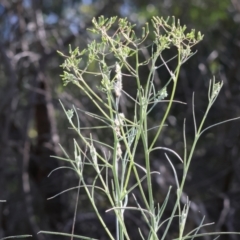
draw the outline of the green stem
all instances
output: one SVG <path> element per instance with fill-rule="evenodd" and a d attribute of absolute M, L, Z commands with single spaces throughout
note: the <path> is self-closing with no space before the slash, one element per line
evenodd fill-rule
<path fill-rule="evenodd" d="M 180 51 L 179 49 L 178 52 L 178 64 L 177 68 L 175 72 L 175 75 L 173 79 L 173 88 L 171 94 L 171 95 L 168 106 L 162 120 L 157 132 L 153 141 L 152 142 L 151 146 L 150 144 L 149 152 L 151 151 L 161 132 L 166 120 L 168 116 L 172 105 L 176 90 L 179 74 L 181 66 Z"/>
<path fill-rule="evenodd" d="M 177 199 L 175 204 L 169 221 L 162 237 L 161 240 L 164 240 L 169 228 L 171 224 L 176 211 L 178 206 L 179 206 L 179 202 L 182 194 L 186 179 L 187 175 L 190 165 L 196 146 L 197 143 L 201 134 L 202 128 L 207 116 L 210 109 L 212 105 L 212 102 L 209 102 L 208 106 L 203 117 L 199 127 L 195 136 L 194 141 L 191 148 L 189 155 L 188 159 L 187 157 L 186 165 L 183 171 L 183 176 L 181 184 L 177 195 Z"/>

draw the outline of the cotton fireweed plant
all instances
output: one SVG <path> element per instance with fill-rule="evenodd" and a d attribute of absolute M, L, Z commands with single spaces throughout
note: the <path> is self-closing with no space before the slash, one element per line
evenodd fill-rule
<path fill-rule="evenodd" d="M 77 48 L 69 51 L 69 56 L 59 53 L 66 59 L 62 65 L 63 71 L 62 79 L 65 85 L 71 83 L 77 86 L 92 102 L 98 110 L 99 114 L 80 111 L 98 120 L 113 132 L 112 146 L 105 142 L 100 142 L 93 138 L 93 133 L 86 137 L 81 128 L 78 108 L 67 109 L 61 104 L 72 129 L 78 134 L 79 140 L 73 140 L 74 150 L 74 159 L 70 158 L 62 146 L 65 158 L 58 157 L 56 158 L 69 162 L 79 178 L 80 188 L 84 188 L 95 212 L 110 239 L 116 240 L 130 239 L 124 218 L 126 211 L 139 211 L 149 229 L 148 236 L 144 236 L 139 228 L 139 232 L 142 239 L 165 239 L 174 219 L 179 218 L 178 239 L 193 239 L 200 236 L 225 234 L 227 233 L 198 233 L 201 228 L 205 226 L 203 222 L 195 229 L 188 233 L 184 231 L 190 203 L 180 204 L 184 186 L 196 145 L 203 132 L 212 127 L 202 128 L 205 120 L 222 87 L 222 82 L 210 81 L 208 96 L 208 105 L 198 127 L 193 110 L 195 134 L 191 149 L 187 150 L 185 134 L 185 122 L 183 127 L 184 151 L 184 156 L 180 157 L 174 150 L 156 145 L 172 106 L 179 78 L 179 74 L 181 67 L 194 53 L 191 48 L 204 38 L 201 33 L 193 30 L 187 32 L 186 26 L 181 26 L 180 22 L 173 18 L 165 20 L 158 17 L 153 17 L 151 23 L 154 39 L 150 46 L 148 41 L 149 29 L 148 23 L 143 27 L 141 36 L 137 36 L 134 26 L 125 19 L 99 17 L 98 19 L 93 18 L 93 28 L 89 30 L 96 36 L 95 40 L 88 44 L 86 48 L 81 51 Z M 165 150 L 167 159 L 172 168 L 177 187 L 175 203 L 171 213 L 167 219 L 163 219 L 163 213 L 168 202 L 171 186 L 165 200 L 161 205 L 154 203 L 152 184 L 152 175 L 161 173 L 151 171 L 150 154 L 159 149 Z M 114 212 L 116 220 L 116 235 L 112 234 L 105 223 L 99 211 L 95 197 L 95 191 L 102 191 L 109 201 L 111 208 L 105 210 Z M 149 138 L 148 115 L 155 106 L 164 101 L 167 106 L 160 123 L 151 132 L 151 142 Z M 119 101 L 124 94 L 134 105 L 134 116 L 129 120 L 119 109 Z M 166 67 L 170 77 L 164 86 L 160 89 L 155 89 L 154 78 L 159 67 Z M 124 74 L 130 75 L 129 81 L 136 81 L 136 95 L 135 100 L 125 92 L 123 88 L 122 79 Z M 175 69 L 170 69 L 168 60 L 164 60 L 163 53 L 171 48 L 175 48 L 177 52 L 175 59 L 177 63 Z M 175 154 L 183 166 L 182 178 L 178 177 L 174 166 L 166 152 Z M 91 166 L 97 175 L 91 184 L 86 180 L 87 176 L 82 173 L 85 165 Z M 143 148 L 145 165 L 140 165 L 136 160 L 136 150 L 140 143 Z M 139 71 L 139 67 L 145 65 L 149 67 L 148 79 L 142 85 Z M 97 88 L 92 88 L 92 81 L 87 81 L 87 75 L 100 78 Z M 84 239 L 91 238 L 71 234 L 41 231 L 41 233 L 57 234 Z M 145 45 L 149 52 L 149 58 L 142 61 L 140 55 Z M 132 191 L 139 188 L 140 195 L 136 198 Z M 130 176 L 136 178 L 136 184 L 130 185 Z M 129 204 L 129 196 L 134 197 L 135 205 Z M 92 63 L 99 67 L 97 71 L 92 73 Z M 103 146 L 110 154 L 110 160 L 107 152 L 103 153 L 99 146 Z M 81 148 L 77 142 L 81 141 L 87 150 Z M 109 65 L 109 59 L 114 59 L 114 64 Z M 160 238 L 158 231 L 164 229 Z M 147 190 L 142 186 L 147 183 Z M 158 66 L 159 59 L 163 65 Z M 110 182 L 106 176 L 111 176 Z"/>

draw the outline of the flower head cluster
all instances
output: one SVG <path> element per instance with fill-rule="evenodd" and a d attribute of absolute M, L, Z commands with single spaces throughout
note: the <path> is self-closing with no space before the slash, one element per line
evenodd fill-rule
<path fill-rule="evenodd" d="M 121 94 L 122 86 L 122 75 L 120 66 L 117 62 L 116 65 L 116 80 L 114 86 L 114 91 L 117 98 L 120 98 Z"/>
<path fill-rule="evenodd" d="M 125 117 L 123 113 L 119 113 L 118 116 L 117 115 L 114 121 L 115 127 L 115 131 L 118 137 L 121 136 L 121 132 L 120 127 L 123 126 L 123 121 Z"/>

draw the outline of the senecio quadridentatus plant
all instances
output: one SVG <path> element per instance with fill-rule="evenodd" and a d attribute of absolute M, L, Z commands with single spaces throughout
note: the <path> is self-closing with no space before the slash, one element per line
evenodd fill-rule
<path fill-rule="evenodd" d="M 222 87 L 222 82 L 210 81 L 208 97 L 208 106 L 200 123 L 197 127 L 194 111 L 194 94 L 193 98 L 193 114 L 195 134 L 191 149 L 187 152 L 185 130 L 185 121 L 183 134 L 184 146 L 184 156 L 181 157 L 171 149 L 155 146 L 165 124 L 173 103 L 181 67 L 194 53 L 191 48 L 204 38 L 201 33 L 194 30 L 187 32 L 187 28 L 173 18 L 165 19 L 153 16 L 150 27 L 147 22 L 142 28 L 142 32 L 139 37 L 134 25 L 125 19 L 115 17 L 107 18 L 102 17 L 92 20 L 93 27 L 90 31 L 95 40 L 91 41 L 86 48 L 80 51 L 79 48 L 69 50 L 69 56 L 59 53 L 66 59 L 62 65 L 63 71 L 62 79 L 65 86 L 70 82 L 77 86 L 91 101 L 98 110 L 100 114 L 91 113 L 80 110 L 91 117 L 96 118 L 112 130 L 113 141 L 111 146 L 104 142 L 99 142 L 91 136 L 84 136 L 79 119 L 78 110 L 74 107 L 68 111 L 61 102 L 61 104 L 71 126 L 76 132 L 87 150 L 82 149 L 76 140 L 73 140 L 74 148 L 74 158 L 73 160 L 61 146 L 65 157 L 57 157 L 58 159 L 70 162 L 72 169 L 78 174 L 80 187 L 84 188 L 96 214 L 110 239 L 130 239 L 124 218 L 125 211 L 135 210 L 140 212 L 149 229 L 148 236 L 144 236 L 139 228 L 139 233 L 142 239 L 166 239 L 169 229 L 175 218 L 179 218 L 179 228 L 178 239 L 193 239 L 200 236 L 225 234 L 227 233 L 199 233 L 202 228 L 207 225 L 202 222 L 197 228 L 188 233 L 184 233 L 190 203 L 188 200 L 183 207 L 180 200 L 195 147 L 201 134 L 208 129 L 225 121 L 203 129 L 204 122 Z M 154 201 L 152 186 L 152 175 L 157 172 L 152 172 L 150 166 L 150 154 L 154 151 L 160 149 L 165 150 L 167 159 L 172 168 L 177 188 L 175 204 L 170 215 L 167 219 L 163 219 L 163 213 L 168 202 L 171 186 L 164 202 L 156 205 Z M 103 219 L 99 211 L 94 195 L 96 189 L 102 191 L 108 199 L 111 206 L 107 211 L 114 211 L 116 219 L 116 237 L 112 234 Z M 149 143 L 148 115 L 155 106 L 162 101 L 167 102 L 167 107 L 151 141 Z M 134 115 L 130 120 L 119 111 L 119 103 L 123 94 L 134 103 Z M 154 82 L 159 67 L 166 67 L 170 77 L 161 90 L 156 88 Z M 131 81 L 136 81 L 136 98 L 131 97 L 124 91 L 122 80 L 124 75 L 131 76 Z M 177 176 L 175 168 L 167 154 L 168 151 L 176 155 L 183 165 L 183 173 L 181 179 Z M 175 47 L 177 54 L 173 57 L 177 62 L 175 69 L 170 69 L 168 60 L 164 59 L 163 52 Z M 96 177 L 90 186 L 86 179 L 83 170 L 85 164 L 92 166 L 96 173 Z M 136 150 L 140 142 L 143 147 L 145 165 L 141 165 L 135 160 Z M 143 86 L 138 67 L 146 65 L 149 70 L 148 77 Z M 41 231 L 41 233 L 58 234 L 84 239 L 91 238 L 72 234 Z M 97 88 L 93 88 L 89 77 L 101 79 Z M 148 50 L 149 58 L 141 60 L 140 56 L 143 49 Z M 96 146 L 104 146 L 111 154 L 111 159 L 104 153 Z M 141 201 L 131 192 L 136 188 L 140 190 Z M 129 206 L 129 198 L 130 194 L 136 202 L 134 206 Z M 130 186 L 130 176 L 135 176 L 136 184 Z M 145 180 L 147 184 L 147 195 L 143 185 Z M 148 38 L 150 34 L 154 37 L 150 44 Z M 163 64 L 158 66 L 159 59 Z M 163 233 L 159 236 L 160 228 Z M 144 207 L 139 203 L 144 202 Z M 90 151 L 88 157 L 86 151 Z"/>

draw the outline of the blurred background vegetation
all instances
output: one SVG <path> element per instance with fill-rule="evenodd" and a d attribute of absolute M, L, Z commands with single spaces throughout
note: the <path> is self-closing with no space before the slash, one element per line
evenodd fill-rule
<path fill-rule="evenodd" d="M 60 170 L 47 177 L 51 170 L 64 164 L 49 156 L 53 155 L 62 155 L 58 145 L 59 141 L 71 155 L 72 139 L 75 135 L 68 127 L 68 123 L 57 99 L 61 99 L 65 106 L 70 107 L 74 104 L 78 108 L 92 112 L 96 111 L 84 94 L 70 84 L 64 88 L 60 76 L 62 72 L 59 66 L 64 59 L 55 52 L 59 50 L 67 54 L 69 46 L 83 48 L 95 37 L 85 30 L 90 27 L 92 18 L 102 15 L 106 17 L 114 16 L 125 17 L 140 26 L 154 16 L 174 16 L 189 28 L 200 30 L 205 36 L 203 41 L 195 47 L 197 52 L 182 68 L 176 99 L 187 103 L 187 105 L 175 104 L 168 119 L 168 125 L 158 141 L 158 145 L 172 148 L 181 154 L 183 150 L 182 126 L 184 118 L 187 118 L 186 129 L 188 144 L 192 141 L 194 133 L 192 117 L 192 93 L 195 92 L 196 119 L 202 118 L 207 102 L 207 92 L 209 80 L 215 75 L 217 80 L 224 82 L 224 87 L 207 120 L 206 126 L 240 115 L 240 2 L 236 0 L 211 1 L 207 0 L 161 0 L 57 0 L 0 0 L 0 137 L 0 199 L 8 202 L 0 204 L 0 237 L 27 233 L 34 235 L 34 239 L 60 239 L 57 237 L 35 234 L 40 230 L 71 232 L 77 190 L 70 191 L 51 200 L 46 199 L 64 190 L 78 184 L 77 176 L 66 170 Z M 206 216 L 206 222 L 215 222 L 215 225 L 207 227 L 202 231 L 240 231 L 240 225 L 240 151 L 240 122 L 236 121 L 221 125 L 206 132 L 199 143 L 196 150 L 182 201 L 184 204 L 188 195 L 192 203 L 187 228 L 190 230 L 199 225 L 202 217 Z M 100 225 L 83 190 L 80 195 L 75 233 L 101 239 L 108 239 Z M 162 202 L 170 184 L 174 186 L 174 176 L 162 152 L 156 152 L 151 161 L 153 169 L 160 171 L 161 175 L 153 178 L 156 202 Z M 137 227 L 148 230 L 136 213 L 128 212 L 126 217 L 131 233 L 132 239 L 139 239 Z M 97 199 L 108 227 L 114 232 L 114 216 L 105 213 L 108 204 L 100 194 Z M 150 120 L 153 125 L 159 124 L 165 105 L 161 104 L 151 113 Z M 165 69 L 160 69 L 156 85 L 160 90 L 169 77 Z M 121 102 L 121 111 L 130 116 L 133 107 L 127 98 Z M 98 124 L 95 120 L 80 113 L 82 126 L 88 127 Z M 123 79 L 124 90 L 130 94 L 133 93 L 134 83 L 127 79 Z M 106 132 L 99 130 L 92 133 L 94 137 L 111 142 Z M 221 239 L 237 240 L 240 236 L 225 236 Z M 176 230 L 173 226 L 167 238 L 172 239 Z M 148 69 L 142 68 L 142 81 L 148 73 Z M 139 163 L 144 160 L 140 150 L 138 154 Z M 180 174 L 181 166 L 173 159 Z M 88 79 L 95 86 L 98 80 Z M 173 203 L 170 201 L 166 216 Z M 172 56 L 171 52 L 166 54 L 166 58 Z M 89 170 L 89 178 L 93 177 Z M 209 236 L 201 239 L 211 239 Z"/>

